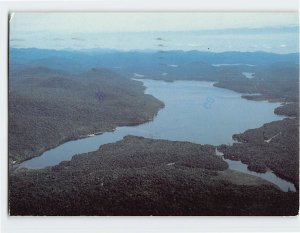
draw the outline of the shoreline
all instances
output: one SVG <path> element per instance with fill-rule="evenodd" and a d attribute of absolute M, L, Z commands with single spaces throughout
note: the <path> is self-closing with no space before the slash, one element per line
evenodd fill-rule
<path fill-rule="evenodd" d="M 117 127 L 129 126 L 133 126 L 143 124 L 152 121 L 158 113 L 158 112 L 166 106 L 163 102 L 163 107 L 159 108 L 157 112 L 155 113 L 153 117 L 145 121 L 138 123 L 131 123 L 124 125 L 117 126 L 108 131 L 99 131 L 92 133 L 81 135 L 78 137 L 73 137 L 62 140 L 60 143 L 44 150 L 36 156 L 31 157 L 16 164 L 16 163 L 9 166 L 9 169 L 12 168 L 12 172 L 18 169 L 20 165 L 24 162 L 40 156 L 45 152 L 61 145 L 67 142 L 71 141 L 75 141 L 84 138 L 97 136 L 107 132 L 111 132 L 115 131 Z M 292 180 L 285 177 L 273 171 L 272 171 L 276 176 L 294 184 L 296 188 L 296 186 Z M 269 101 L 271 100 L 265 97 L 263 99 L 261 98 L 258 99 L 254 98 L 255 99 L 249 98 L 250 99 L 246 98 L 244 99 L 250 100 L 259 101 L 278 102 L 276 101 Z M 281 101 L 281 105 L 277 107 L 273 111 L 275 115 L 280 115 L 289 118 L 289 116 L 284 114 L 277 114 L 276 109 L 288 103 L 282 102 Z M 241 93 L 227 88 L 215 86 L 218 88 L 221 88 L 237 92 L 237 93 L 242 94 L 244 93 Z M 236 160 L 230 159 L 228 160 L 237 161 L 241 161 L 240 159 Z M 239 97 L 244 98 L 244 95 L 242 95 Z M 258 172 L 260 171 L 253 170 L 254 172 Z M 276 121 L 272 121 L 270 122 L 266 122 L 269 123 L 274 122 Z M 238 141 L 235 143 L 244 143 L 242 142 L 238 142 Z M 248 166 L 250 164 L 244 163 Z M 213 85 L 216 82 L 212 82 Z M 297 102 L 291 102 L 294 104 Z M 236 141 L 234 138 L 232 140 Z M 147 89 L 145 88 L 144 92 Z M 248 169 L 249 171 L 253 171 L 251 170 Z M 144 79 L 140 79 L 141 81 Z M 263 172 L 261 173 L 265 173 L 267 172 Z M 258 95 L 262 96 L 261 94 Z M 157 99 L 160 101 L 162 100 Z M 278 120 L 280 121 L 284 120 L 282 119 L 283 120 Z M 258 127 L 259 128 L 263 126 Z M 173 80 L 176 81 L 178 80 Z M 291 103 L 290 101 L 289 104 Z M 234 136 L 233 134 L 232 137 Z"/>
<path fill-rule="evenodd" d="M 245 166 L 246 166 L 247 171 L 251 173 L 257 173 L 257 175 L 255 174 L 250 174 L 238 169 L 234 169 L 230 168 L 230 165 L 228 164 L 229 165 L 228 169 L 235 171 L 242 172 L 240 173 L 247 174 L 253 176 L 258 177 L 274 185 L 280 190 L 284 192 L 297 192 L 297 188 L 293 181 L 280 176 L 275 172 L 269 168 L 264 172 L 259 172 L 254 170 L 250 170 L 248 167 L 248 164 L 244 163 L 240 160 L 236 160 L 227 158 L 224 157 L 224 153 L 218 150 L 218 148 L 216 145 L 215 155 L 218 156 L 220 156 L 227 164 L 227 160 L 234 162 L 238 162 Z M 262 177 L 258 174 L 264 175 L 265 173 L 267 176 L 267 173 L 271 173 L 273 174 L 278 178 L 284 181 L 285 182 L 292 184 L 294 187 L 290 187 L 293 189 L 288 188 L 288 190 L 285 190 L 277 184 L 272 182 L 271 180 L 264 178 L 266 177 Z"/>
<path fill-rule="evenodd" d="M 113 132 L 119 127 L 135 126 L 138 125 L 147 123 L 153 121 L 154 119 L 157 115 L 159 111 L 165 107 L 164 103 L 163 106 L 159 108 L 157 112 L 149 119 L 140 123 L 130 123 L 123 125 L 119 125 L 109 130 L 105 131 L 97 131 L 96 133 L 92 133 L 81 135 L 80 135 L 77 137 L 70 137 L 62 140 L 62 141 L 55 145 L 50 147 L 48 147 L 38 154 L 38 155 L 27 158 L 23 160 L 22 160 L 18 163 L 13 160 L 12 163 L 12 165 L 8 160 L 8 170 L 11 172 L 18 170 L 20 165 L 22 163 L 30 160 L 40 156 L 46 152 L 55 148 L 63 144 L 68 142 L 75 141 L 86 138 L 91 137 L 97 136 L 108 132 Z"/>

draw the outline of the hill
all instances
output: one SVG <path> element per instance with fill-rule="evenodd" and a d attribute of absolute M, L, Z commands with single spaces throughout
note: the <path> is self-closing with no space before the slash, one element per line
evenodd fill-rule
<path fill-rule="evenodd" d="M 20 169 L 10 176 L 10 215 L 65 215 L 69 216 L 80 215 L 120 216 L 125 215 L 135 216 L 140 215 L 169 216 L 194 215 L 296 215 L 298 211 L 298 193 L 285 193 L 277 189 L 269 183 L 259 178 L 228 170 L 227 165 L 220 157 L 214 155 L 215 151 L 213 146 L 207 145 L 201 145 L 185 142 L 174 142 L 163 140 L 152 140 L 139 137 L 127 136 L 121 141 L 105 145 L 97 151 L 74 156 L 71 161 L 63 162 L 56 166 L 38 170 Z"/>
<path fill-rule="evenodd" d="M 115 73 L 107 69 L 93 69 L 74 78 L 73 76 L 63 74 L 54 70 L 48 69 L 45 75 L 40 75 L 36 69 L 29 68 L 11 78 L 9 97 L 9 158 L 10 164 L 17 163 L 38 155 L 44 151 L 68 140 L 75 139 L 93 132 L 99 132 L 110 131 L 119 126 L 138 124 L 145 122 L 153 118 L 159 109 L 163 107 L 163 103 L 151 96 L 144 94 L 144 88 L 141 83 L 133 80 L 126 79 Z"/>

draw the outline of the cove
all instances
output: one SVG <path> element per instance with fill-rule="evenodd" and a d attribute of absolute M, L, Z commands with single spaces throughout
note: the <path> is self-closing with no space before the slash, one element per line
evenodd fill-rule
<path fill-rule="evenodd" d="M 151 121 L 135 126 L 129 126 L 117 127 L 114 131 L 105 133 L 98 135 L 90 135 L 87 137 L 72 141 L 67 142 L 45 152 L 40 156 L 33 158 L 22 163 L 18 166 L 34 169 L 38 169 L 59 164 L 62 161 L 70 160 L 76 154 L 86 153 L 97 150 L 100 146 L 109 143 L 113 143 L 120 140 L 127 135 L 141 136 L 146 138 L 161 139 L 176 141 L 188 141 L 193 143 L 219 145 L 222 144 L 229 144 L 233 143 L 232 134 L 241 133 L 248 129 L 260 127 L 265 123 L 285 118 L 274 114 L 274 109 L 280 105 L 279 103 L 270 103 L 266 101 L 252 101 L 241 98 L 242 94 L 226 89 L 214 87 L 212 82 L 192 81 L 181 81 L 169 82 L 143 79 L 141 80 L 146 88 L 145 93 L 152 95 L 165 103 L 165 107 L 159 111 L 156 117 Z"/>
<path fill-rule="evenodd" d="M 244 164 L 240 161 L 238 161 L 226 159 L 223 157 L 223 153 L 219 151 L 216 148 L 216 155 L 218 156 L 222 156 L 222 158 L 228 165 L 229 169 L 234 170 L 247 174 L 262 178 L 263 179 L 268 181 L 274 184 L 278 187 L 283 191 L 287 192 L 290 191 L 295 192 L 296 190 L 295 186 L 294 184 L 283 179 L 274 174 L 272 171 L 268 171 L 264 173 L 260 173 L 252 171 L 251 171 L 248 169 L 246 164 Z"/>

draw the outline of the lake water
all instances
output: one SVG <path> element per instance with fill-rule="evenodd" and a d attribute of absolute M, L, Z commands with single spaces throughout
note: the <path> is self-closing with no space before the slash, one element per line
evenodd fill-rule
<path fill-rule="evenodd" d="M 262 178 L 263 179 L 268 181 L 274 184 L 282 190 L 286 192 L 289 191 L 295 192 L 297 190 L 296 189 L 293 183 L 287 181 L 275 175 L 272 171 L 268 171 L 264 173 L 260 173 L 252 171 L 250 171 L 247 167 L 247 165 L 242 163 L 241 161 L 237 161 L 233 160 L 225 159 L 222 152 L 219 152 L 216 148 L 216 155 L 221 156 L 222 156 L 223 160 L 228 164 L 229 168 L 229 169 L 241 172 L 247 174 Z"/>
<path fill-rule="evenodd" d="M 46 151 L 40 156 L 24 162 L 19 166 L 36 169 L 56 165 L 63 161 L 71 159 L 73 155 L 78 154 L 85 153 L 97 150 L 101 145 L 118 141 L 127 135 L 143 136 L 144 137 L 158 139 L 164 139 L 176 141 L 188 141 L 201 144 L 210 144 L 214 145 L 229 144 L 233 143 L 232 135 L 243 132 L 248 129 L 260 127 L 265 123 L 277 120 L 283 119 L 283 117 L 274 114 L 274 109 L 281 104 L 277 103 L 270 103 L 266 101 L 252 101 L 241 98 L 241 94 L 225 89 L 214 87 L 212 82 L 184 81 L 167 82 L 154 80 L 141 80 L 147 88 L 145 93 L 150 94 L 161 100 L 165 103 L 165 108 L 160 110 L 154 120 L 137 126 L 121 127 L 117 127 L 115 131 L 109 132 L 64 143 L 56 148 Z"/>
<path fill-rule="evenodd" d="M 246 78 L 250 79 L 254 78 L 254 74 L 256 73 L 250 72 L 242 72 L 242 73 Z"/>

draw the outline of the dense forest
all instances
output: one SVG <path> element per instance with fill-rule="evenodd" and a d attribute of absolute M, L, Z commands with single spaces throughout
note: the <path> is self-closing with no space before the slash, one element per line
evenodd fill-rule
<path fill-rule="evenodd" d="M 170 215 L 296 215 L 298 211 L 297 203 L 298 193 L 285 193 L 279 190 L 270 183 L 259 178 L 236 172 L 227 169 L 228 165 L 220 157 L 215 155 L 215 147 L 208 145 L 199 145 L 186 142 L 174 142 L 162 140 L 145 139 L 140 137 L 126 136 L 123 140 L 116 143 L 104 145 L 98 151 L 74 156 L 71 161 L 63 162 L 56 166 L 38 170 L 20 169 L 10 176 L 10 215 L 17 215 Z"/>
<path fill-rule="evenodd" d="M 9 209 L 11 215 L 298 215 L 299 175 L 299 88 L 299 67 L 298 54 L 283 55 L 259 52 L 251 53 L 228 52 L 219 54 L 194 51 L 123 52 L 95 50 L 78 52 L 31 49 L 10 49 L 9 84 Z M 232 137 L 237 141 L 231 145 L 221 145 L 217 148 L 223 152 L 225 157 L 234 160 L 240 160 L 248 165 L 249 169 L 257 172 L 274 171 L 277 175 L 294 183 L 298 192 L 283 192 L 274 185 L 260 178 L 229 170 L 227 163 L 215 154 L 215 147 L 211 145 L 202 145 L 186 142 L 177 142 L 129 136 L 118 142 L 104 145 L 94 152 L 74 156 L 71 161 L 65 161 L 56 166 L 35 170 L 23 168 L 15 169 L 18 164 L 68 140 L 80 138 L 91 133 L 100 133 L 113 130 L 116 126 L 135 125 L 151 120 L 165 104 L 152 96 L 145 94 L 142 84 L 130 78 L 155 78 L 163 81 L 187 80 L 212 81 L 216 87 L 229 89 L 242 93 L 244 98 L 255 101 L 265 100 L 283 103 L 280 107 L 276 108 L 274 113 L 291 117 L 283 120 L 268 123 L 257 129 L 250 129 Z M 242 72 L 252 72 L 254 77 L 248 79 Z M 233 66 L 221 65 L 226 63 L 237 63 Z"/>
<path fill-rule="evenodd" d="M 292 181 L 298 189 L 299 183 L 299 124 L 298 119 L 284 119 L 284 120 L 268 123 L 257 129 L 251 129 L 241 134 L 232 135 L 239 143 L 235 143 L 231 146 L 222 145 L 218 147 L 224 154 L 225 158 L 236 160 L 241 160 L 243 163 L 248 164 L 248 169 L 259 172 L 266 172 L 269 168 L 279 176 L 285 179 Z"/>
<path fill-rule="evenodd" d="M 152 119 L 159 109 L 163 107 L 163 103 L 151 96 L 144 94 L 144 88 L 141 83 L 133 80 L 126 79 L 113 72 L 106 69 L 93 69 L 83 74 L 79 77 L 75 77 L 64 75 L 57 71 L 39 67 L 34 69 L 22 70 L 10 79 L 9 102 L 9 158 L 10 164 L 17 163 L 38 155 L 44 151 L 65 141 L 84 136 L 90 133 L 110 131 L 118 126 L 139 124 Z"/>
<path fill-rule="evenodd" d="M 255 100 L 265 100 L 281 102 L 299 102 L 299 92 L 298 88 L 299 84 L 299 68 L 297 64 L 277 63 L 258 67 L 252 70 L 256 72 L 252 79 L 243 78 L 245 79 L 224 79 L 215 84 L 215 86 L 230 89 L 238 92 L 250 94 L 261 94 L 259 95 L 245 95 L 244 98 Z"/>

